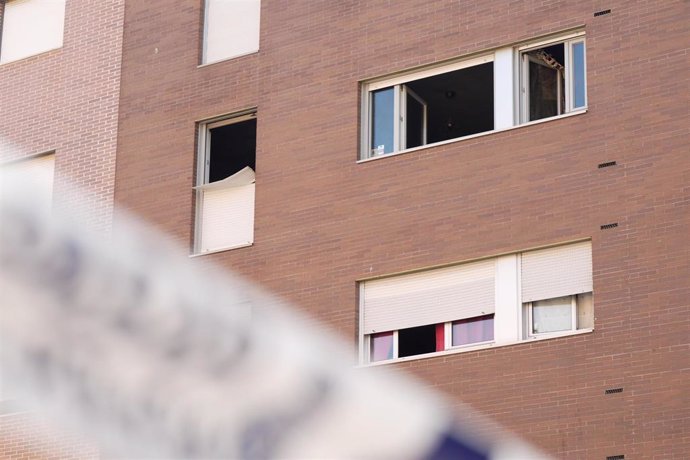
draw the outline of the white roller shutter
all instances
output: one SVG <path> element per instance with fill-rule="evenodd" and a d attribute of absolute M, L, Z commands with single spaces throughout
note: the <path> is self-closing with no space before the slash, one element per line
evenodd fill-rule
<path fill-rule="evenodd" d="M 363 312 L 364 334 L 402 329 L 410 327 L 439 323 L 493 313 L 495 309 L 495 259 L 456 266 L 365 282 L 363 290 Z"/>
<path fill-rule="evenodd" d="M 578 243 L 522 253 L 521 265 L 522 302 L 527 302 L 554 298 L 588 292 L 592 292 L 592 258 L 591 241 Z"/>
<path fill-rule="evenodd" d="M 253 243 L 254 221 L 254 207 L 255 195 L 254 172 L 249 168 L 245 168 L 237 173 L 221 181 L 196 187 L 200 194 L 201 220 L 200 230 L 201 234 L 198 249 L 202 253 L 214 250 L 239 246 Z"/>
<path fill-rule="evenodd" d="M 19 161 L 3 165 L 0 169 L 0 197 L 9 197 L 16 193 L 21 193 L 28 196 L 34 206 L 43 213 L 48 214 L 52 210 L 54 174 L 54 155 L 50 154 Z"/>
<path fill-rule="evenodd" d="M 210 63 L 259 50 L 260 0 L 206 0 L 205 11 L 205 25 L 203 63 Z"/>
<path fill-rule="evenodd" d="M 20 59 L 53 49 L 61 47 L 63 43 L 65 8 L 65 0 L 10 0 L 5 4 L 2 28 L 2 35 L 0 53 L 0 64 Z"/>

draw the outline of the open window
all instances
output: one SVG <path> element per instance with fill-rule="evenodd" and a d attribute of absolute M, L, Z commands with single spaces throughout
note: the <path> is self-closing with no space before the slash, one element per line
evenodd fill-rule
<path fill-rule="evenodd" d="M 479 348 L 512 344 L 528 340 L 549 339 L 593 330 L 594 324 L 591 240 L 504 255 L 466 263 L 360 282 L 360 359 L 363 364 L 388 362 L 411 357 L 420 357 L 434 353 L 475 350 Z"/>
<path fill-rule="evenodd" d="M 487 55 L 460 60 L 449 64 L 433 66 L 362 83 L 362 103 L 360 159 L 376 158 L 389 154 L 491 131 L 507 129 L 527 122 L 555 117 L 585 109 L 587 105 L 585 39 L 584 32 L 580 31 L 557 37 L 497 49 Z"/>
<path fill-rule="evenodd" d="M 364 362 L 374 362 L 438 352 L 461 346 L 493 341 L 493 318 L 495 306 L 495 265 L 493 259 L 369 281 L 361 283 L 362 319 Z"/>
<path fill-rule="evenodd" d="M 540 335 L 562 333 L 584 329 L 591 329 L 593 324 L 592 292 L 530 302 L 525 304 L 523 310 L 524 329 L 526 337 L 535 337 Z"/>
<path fill-rule="evenodd" d="M 0 2 L 0 9 L 4 9 L 0 15 L 0 64 L 21 59 L 47 51 L 61 47 L 63 43 L 63 38 L 65 15 L 65 0 L 8 0 Z"/>
<path fill-rule="evenodd" d="M 199 159 L 197 171 L 197 184 L 195 188 L 197 213 L 196 220 L 195 253 L 203 253 L 250 245 L 253 241 L 255 180 L 256 136 L 257 121 L 256 113 L 253 112 L 200 124 Z"/>
<path fill-rule="evenodd" d="M 571 39 L 538 44 L 520 48 L 521 81 L 521 103 L 522 121 L 527 122 L 560 115 L 586 107 L 585 58 L 585 42 L 583 36 L 579 35 Z"/>
<path fill-rule="evenodd" d="M 364 121 L 363 132 L 366 133 L 362 157 L 368 158 L 493 130 L 494 122 L 493 56 L 486 56 L 413 73 L 400 77 L 364 84 Z"/>
<path fill-rule="evenodd" d="M 523 340 L 545 335 L 561 334 L 583 329 L 592 329 L 593 323 L 591 241 L 526 252 L 521 255 L 521 269 L 523 333 Z"/>

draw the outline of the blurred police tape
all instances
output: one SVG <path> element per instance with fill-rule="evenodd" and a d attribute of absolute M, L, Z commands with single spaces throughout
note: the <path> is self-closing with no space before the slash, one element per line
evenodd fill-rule
<path fill-rule="evenodd" d="M 215 270 L 201 270 L 180 256 L 181 250 L 134 221 L 119 227 L 111 239 L 89 234 L 77 218 L 39 213 L 18 189 L 16 193 L 5 193 L 0 200 L 0 275 L 3 390 L 69 428 L 85 433 L 103 449 L 104 455 L 128 458 L 234 458 L 509 459 L 545 458 L 515 438 L 496 430 L 480 434 L 449 410 L 441 398 L 408 377 L 383 369 L 354 369 L 351 348 L 319 333 L 299 314 L 237 276 Z M 472 415 L 473 424 L 482 417 Z"/>

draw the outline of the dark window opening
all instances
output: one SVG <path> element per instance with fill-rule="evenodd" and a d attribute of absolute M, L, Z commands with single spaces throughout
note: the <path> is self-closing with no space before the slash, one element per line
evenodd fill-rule
<path fill-rule="evenodd" d="M 529 119 L 530 121 L 559 115 L 565 113 L 565 71 L 564 44 L 560 43 L 530 51 L 524 55 L 528 62 Z"/>
<path fill-rule="evenodd" d="M 423 115 L 416 100 L 407 104 L 407 144 L 404 148 L 410 148 L 427 143 L 433 143 L 487 131 L 494 130 L 493 63 L 487 63 L 410 82 L 406 84 L 427 106 L 426 141 L 423 141 L 420 127 L 423 119 Z"/>
<path fill-rule="evenodd" d="M 436 324 L 431 325 L 402 329 L 398 331 L 398 357 L 403 357 L 436 352 Z"/>
<path fill-rule="evenodd" d="M 257 123 L 255 118 L 249 120 L 228 124 L 209 129 L 208 133 L 209 139 L 209 150 L 208 167 L 209 177 L 208 182 L 215 182 L 226 178 L 248 166 L 255 171 L 256 145 L 256 129 Z"/>

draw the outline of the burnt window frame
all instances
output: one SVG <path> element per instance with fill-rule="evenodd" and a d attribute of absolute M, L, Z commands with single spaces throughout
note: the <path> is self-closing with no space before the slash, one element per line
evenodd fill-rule
<path fill-rule="evenodd" d="M 520 45 L 517 49 L 516 64 L 517 77 L 519 90 L 518 95 L 519 121 L 518 125 L 558 118 L 571 113 L 587 110 L 587 51 L 585 31 L 578 31 L 570 34 L 557 36 L 549 39 L 535 41 Z M 563 44 L 564 52 L 564 69 L 563 73 L 564 85 L 564 106 L 561 113 L 551 116 L 530 120 L 529 70 L 528 65 L 529 60 L 528 53 L 547 47 Z M 574 106 L 574 78 L 573 45 L 582 44 L 583 60 L 582 64 L 584 105 L 580 106 Z"/>

